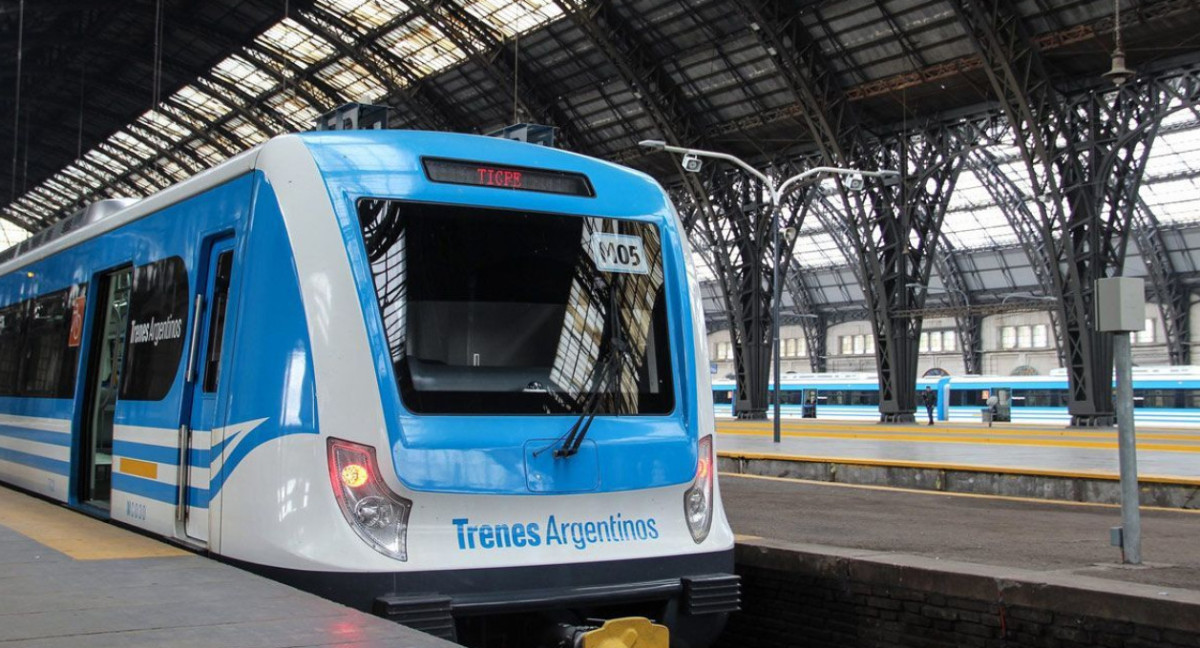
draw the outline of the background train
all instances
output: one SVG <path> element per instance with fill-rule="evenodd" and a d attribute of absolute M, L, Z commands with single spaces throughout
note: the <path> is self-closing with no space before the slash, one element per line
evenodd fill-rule
<path fill-rule="evenodd" d="M 713 640 L 741 596 L 733 569 L 733 541 L 714 476 L 713 417 L 698 288 L 681 226 L 663 190 L 644 174 L 567 152 L 492 138 L 391 130 L 285 135 L 136 204 L 84 211 L 0 255 L 0 480 L 101 516 L 132 525 L 317 593 L 473 645 L 534 645 L 543 630 L 569 639 L 592 629 L 594 618 L 643 617 L 646 648 L 665 648 L 665 625 L 673 646 L 705 646 Z"/>
<path fill-rule="evenodd" d="M 1013 422 L 1069 424 L 1070 418 L 1067 412 L 1067 377 L 1061 369 L 1047 376 L 931 376 L 918 379 L 918 393 L 929 386 L 939 394 L 935 418 L 942 421 L 981 421 L 981 409 L 986 408 L 989 397 L 997 397 L 1000 420 L 1007 418 Z M 783 398 L 780 411 L 789 416 L 801 416 L 803 404 L 815 397 L 818 418 L 878 421 L 878 383 L 874 373 L 844 373 L 840 374 L 797 374 L 785 376 L 782 382 Z M 1184 366 L 1134 367 L 1135 422 L 1148 425 L 1200 425 L 1200 367 Z M 732 381 L 713 381 L 713 400 L 717 416 L 732 416 L 735 385 Z"/>

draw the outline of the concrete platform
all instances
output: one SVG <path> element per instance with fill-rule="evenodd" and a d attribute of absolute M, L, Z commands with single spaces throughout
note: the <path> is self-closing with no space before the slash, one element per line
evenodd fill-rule
<path fill-rule="evenodd" d="M 990 428 L 983 424 L 940 422 L 933 426 L 918 424 L 887 424 L 786 418 L 782 422 L 782 441 L 774 444 L 772 422 L 718 419 L 718 452 L 774 454 L 832 460 L 848 459 L 997 468 L 1011 471 L 1034 470 L 1115 475 L 1118 471 L 1116 429 L 1080 429 L 1058 426 L 999 423 Z M 1175 428 L 1139 428 L 1137 432 L 1139 473 L 1143 476 L 1200 481 L 1200 431 Z"/>
<path fill-rule="evenodd" d="M 747 542 L 759 537 L 765 540 L 831 546 L 877 554 L 914 555 L 932 559 L 1006 567 L 1061 576 L 1072 575 L 1200 591 L 1200 511 L 1143 510 L 1143 567 L 1122 566 L 1118 549 L 1109 545 L 1109 528 L 1120 525 L 1119 506 L 1052 502 L 948 493 L 917 492 L 892 488 L 857 486 L 720 474 L 722 497 L 732 528 Z"/>
<path fill-rule="evenodd" d="M 340 605 L 0 486 L 0 643 L 7 648 L 175 647 L 180 648 L 222 647 L 255 648 L 333 646 L 360 648 L 447 648 L 456 645 Z"/>
<path fill-rule="evenodd" d="M 720 484 L 729 519 L 738 536 L 737 561 L 745 598 L 743 612 L 733 618 L 717 648 L 808 646 L 816 648 L 855 646 L 992 647 L 1082 648 L 1089 646 L 1179 648 L 1200 645 L 1200 511 L 1143 511 L 1144 566 L 1121 566 L 1119 550 L 1108 545 L 1108 528 L 1121 523 L 1118 507 L 926 492 L 721 474 Z"/>

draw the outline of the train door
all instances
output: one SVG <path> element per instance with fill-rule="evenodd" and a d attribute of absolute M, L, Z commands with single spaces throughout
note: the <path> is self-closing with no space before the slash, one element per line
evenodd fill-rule
<path fill-rule="evenodd" d="M 223 354 L 226 318 L 233 264 L 233 238 L 224 238 L 214 243 L 209 253 L 204 291 L 199 299 L 192 354 L 189 360 L 190 377 L 195 380 L 192 391 L 190 416 L 186 431 L 186 480 L 182 486 L 182 502 L 186 535 L 192 539 L 208 542 L 209 523 L 210 448 L 220 440 L 213 436 L 224 424 L 223 409 L 219 406 L 218 387 L 221 381 L 221 359 Z"/>
<path fill-rule="evenodd" d="M 129 314 L 129 304 L 133 269 L 125 267 L 100 275 L 96 281 L 97 299 L 93 312 L 92 337 L 86 366 L 85 407 L 81 425 L 79 472 L 77 479 L 79 501 L 99 508 L 108 509 L 110 504 L 114 415 L 118 394 L 119 379 L 124 357 Z M 72 335 L 76 329 L 73 322 Z"/>
<path fill-rule="evenodd" d="M 990 402 L 992 397 L 996 398 L 995 399 L 993 420 L 1003 422 L 1011 421 L 1012 393 L 1010 387 L 995 387 L 991 389 L 991 397 L 989 397 L 989 407 L 994 405 Z"/>

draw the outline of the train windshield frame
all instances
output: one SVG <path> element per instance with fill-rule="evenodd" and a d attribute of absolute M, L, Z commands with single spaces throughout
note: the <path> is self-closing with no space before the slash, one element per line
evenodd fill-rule
<path fill-rule="evenodd" d="M 668 415 L 674 412 L 675 395 L 661 229 L 655 223 L 603 217 L 363 197 L 357 201 L 357 213 L 398 390 L 405 408 L 416 414 L 471 415 L 523 415 L 533 414 Z"/>

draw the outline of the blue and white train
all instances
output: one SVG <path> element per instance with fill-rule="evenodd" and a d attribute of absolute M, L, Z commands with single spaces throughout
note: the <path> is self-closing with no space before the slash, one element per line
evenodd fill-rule
<path fill-rule="evenodd" d="M 1062 424 L 1070 424 L 1067 408 L 1067 376 L 1063 370 L 1055 370 L 1046 376 L 931 376 L 918 379 L 918 392 L 928 386 L 938 393 L 938 402 L 934 417 L 943 421 L 981 421 L 981 410 L 988 407 L 989 398 L 996 397 L 999 416 L 1012 422 Z M 817 418 L 849 420 L 879 420 L 877 375 L 869 373 L 789 375 L 782 382 L 781 413 L 793 416 L 803 416 L 803 404 L 815 401 Z M 1200 426 L 1200 367 L 1188 366 L 1167 367 L 1134 367 L 1133 380 L 1136 423 L 1141 425 Z M 717 416 L 732 416 L 735 396 L 733 381 L 713 381 L 713 396 Z"/>
<path fill-rule="evenodd" d="M 530 638 L 551 627 L 559 645 L 573 645 L 600 620 L 631 617 L 619 627 L 641 632 L 646 646 L 710 644 L 740 600 L 729 529 L 714 472 L 714 421 L 698 287 L 679 220 L 660 186 L 641 173 L 578 155 L 494 138 L 399 131 L 358 131 L 281 136 L 190 180 L 106 215 L 86 210 L 0 255 L 0 480 L 84 510 L 150 532 L 320 594 L 473 645 L 536 645 Z"/>

